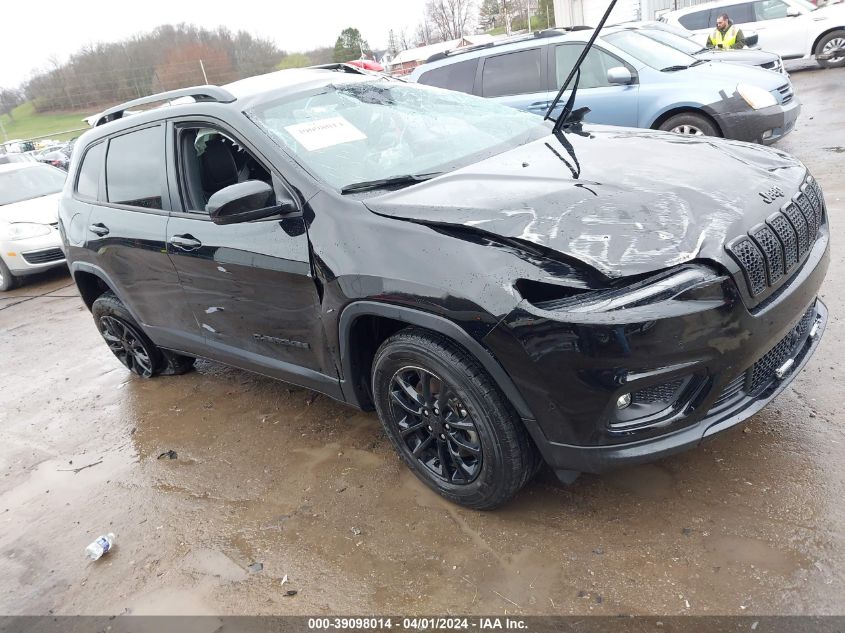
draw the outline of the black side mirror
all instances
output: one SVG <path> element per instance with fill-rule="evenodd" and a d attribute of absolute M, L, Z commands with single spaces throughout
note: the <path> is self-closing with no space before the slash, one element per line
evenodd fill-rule
<path fill-rule="evenodd" d="M 286 199 L 274 202 L 274 191 L 272 186 L 264 181 L 256 180 L 249 180 L 228 186 L 216 192 L 209 198 L 206 209 L 215 224 L 223 225 L 250 221 L 275 216 L 287 215 L 299 211 L 293 199 Z"/>
<path fill-rule="evenodd" d="M 752 47 L 757 45 L 759 40 L 759 36 L 755 33 L 750 34 L 746 36 L 745 40 L 748 47 Z"/>

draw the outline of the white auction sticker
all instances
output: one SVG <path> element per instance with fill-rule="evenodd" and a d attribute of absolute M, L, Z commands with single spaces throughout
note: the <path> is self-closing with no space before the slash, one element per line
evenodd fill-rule
<path fill-rule="evenodd" d="M 367 139 L 366 135 L 344 118 L 339 116 L 286 126 L 285 130 L 308 151 L 313 151 L 348 142 Z"/>

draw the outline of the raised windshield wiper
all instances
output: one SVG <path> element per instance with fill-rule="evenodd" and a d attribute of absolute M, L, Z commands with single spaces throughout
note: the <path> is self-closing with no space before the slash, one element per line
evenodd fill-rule
<path fill-rule="evenodd" d="M 341 190 L 341 194 L 360 192 L 379 189 L 397 185 L 408 185 L 428 180 L 437 176 L 443 172 L 431 172 L 433 173 L 413 174 L 400 175 L 368 181 L 364 181 L 344 186 Z"/>
<path fill-rule="evenodd" d="M 573 78 L 577 76 L 572 92 L 560 115 L 555 120 L 553 131 L 558 134 L 573 112 L 574 104 L 580 77 L 580 67 L 594 43 L 598 35 L 616 4 L 617 0 L 611 0 L 604 14 L 570 72 L 566 79 L 561 86 L 556 96 L 550 105 L 544 117 L 544 120 L 549 120 L 553 118 L 551 115 Z M 583 112 L 583 108 L 578 110 Z"/>

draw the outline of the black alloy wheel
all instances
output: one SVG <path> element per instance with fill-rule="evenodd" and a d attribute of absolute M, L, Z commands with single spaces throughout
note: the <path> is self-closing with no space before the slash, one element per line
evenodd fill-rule
<path fill-rule="evenodd" d="M 143 337 L 129 324 L 111 315 L 105 315 L 100 317 L 97 323 L 100 332 L 109 348 L 120 361 L 131 371 L 145 378 L 151 377 L 155 371 L 154 351 L 148 347 Z"/>
<path fill-rule="evenodd" d="M 397 370 L 390 382 L 391 414 L 403 440 L 411 455 L 434 476 L 445 482 L 459 485 L 472 483 L 482 468 L 483 451 L 475 423 L 450 384 L 435 374 L 419 367 L 407 366 Z"/>
<path fill-rule="evenodd" d="M 482 510 L 495 508 L 510 500 L 536 473 L 542 462 L 540 456 L 518 414 L 476 357 L 454 341 L 438 333 L 408 326 L 382 342 L 373 359 L 371 378 L 373 401 L 384 431 L 402 460 L 421 482 L 448 500 L 470 508 Z"/>

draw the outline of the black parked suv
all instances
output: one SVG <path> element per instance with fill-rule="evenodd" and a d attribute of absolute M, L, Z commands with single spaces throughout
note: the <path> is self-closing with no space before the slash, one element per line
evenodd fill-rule
<path fill-rule="evenodd" d="M 278 72 L 220 87 L 204 86 L 138 100 L 106 111 L 76 145 L 60 209 L 61 229 L 73 277 L 107 344 L 128 368 L 142 377 L 183 373 L 199 356 L 301 385 L 361 408 L 375 410 L 398 453 L 421 480 L 448 499 L 475 508 L 491 508 L 511 498 L 546 461 L 562 479 L 671 454 L 746 419 L 784 389 L 817 346 L 828 315 L 817 295 L 828 265 L 828 231 L 822 191 L 800 162 L 781 151 L 735 142 L 573 123 L 557 134 L 539 117 L 468 95 L 407 83 L 340 66 Z M 171 105 L 123 117 L 125 110 L 163 99 Z"/>

